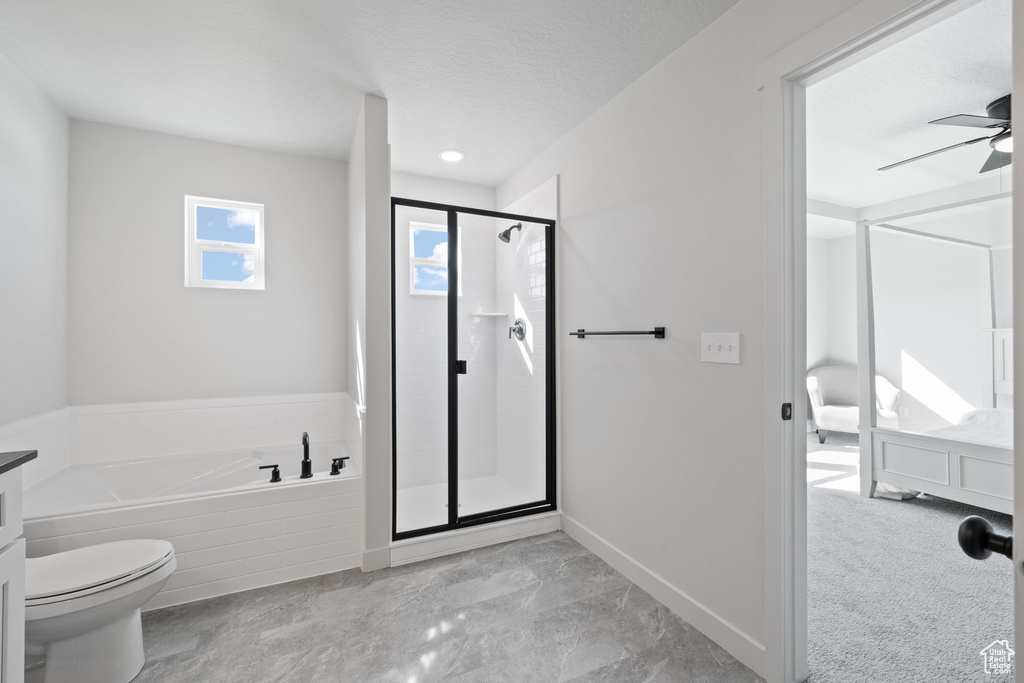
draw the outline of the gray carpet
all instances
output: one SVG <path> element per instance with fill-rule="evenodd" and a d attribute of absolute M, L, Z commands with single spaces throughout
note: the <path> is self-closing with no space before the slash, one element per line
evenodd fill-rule
<path fill-rule="evenodd" d="M 813 432 L 808 439 L 809 469 L 818 470 L 808 490 L 808 580 L 809 679 L 812 683 L 908 681 L 1012 681 L 1012 675 L 985 675 L 980 651 L 995 639 L 1008 639 L 1013 647 L 1012 568 L 1010 560 L 998 555 L 983 561 L 970 560 L 960 549 L 955 538 L 960 520 L 975 513 L 989 519 L 1000 533 L 1010 533 L 1013 517 L 929 496 L 903 501 L 864 498 L 853 492 L 823 487 L 850 484 L 857 468 L 851 464 L 820 464 L 826 460 L 855 462 L 856 436 L 829 435 L 827 444 L 819 446 Z"/>

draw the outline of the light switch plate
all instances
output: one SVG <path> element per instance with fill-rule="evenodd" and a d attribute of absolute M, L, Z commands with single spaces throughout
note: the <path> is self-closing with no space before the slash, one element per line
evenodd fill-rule
<path fill-rule="evenodd" d="M 717 363 L 740 364 L 740 333 L 701 333 L 701 358 L 704 363 Z"/>

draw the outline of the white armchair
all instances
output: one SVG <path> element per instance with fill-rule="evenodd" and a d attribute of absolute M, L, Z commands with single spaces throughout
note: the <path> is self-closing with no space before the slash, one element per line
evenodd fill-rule
<path fill-rule="evenodd" d="M 822 366 L 809 371 L 807 375 L 807 389 L 810 399 L 813 419 L 820 443 L 824 443 L 828 431 L 848 433 L 858 433 L 859 420 L 857 370 L 855 366 Z M 899 422 L 894 408 L 901 391 L 884 377 L 876 375 L 876 407 L 878 411 L 877 426 L 896 428 Z"/>

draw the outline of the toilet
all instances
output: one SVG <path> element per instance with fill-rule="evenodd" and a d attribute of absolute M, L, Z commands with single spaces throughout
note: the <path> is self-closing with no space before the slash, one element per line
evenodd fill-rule
<path fill-rule="evenodd" d="M 28 651 L 45 652 L 45 683 L 128 683 L 141 671 L 144 661 L 140 608 L 159 592 L 176 567 L 173 545 L 165 540 L 127 540 L 96 545 L 26 560 L 26 611 L 25 637 Z"/>

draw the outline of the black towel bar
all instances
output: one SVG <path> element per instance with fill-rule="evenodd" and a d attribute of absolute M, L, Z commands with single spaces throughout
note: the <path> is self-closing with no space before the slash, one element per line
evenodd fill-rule
<path fill-rule="evenodd" d="M 652 335 L 657 339 L 665 339 L 665 327 L 656 327 L 652 330 L 646 331 L 587 331 L 583 329 L 579 329 L 574 332 L 570 332 L 569 335 L 582 339 L 587 336 L 602 335 Z"/>

